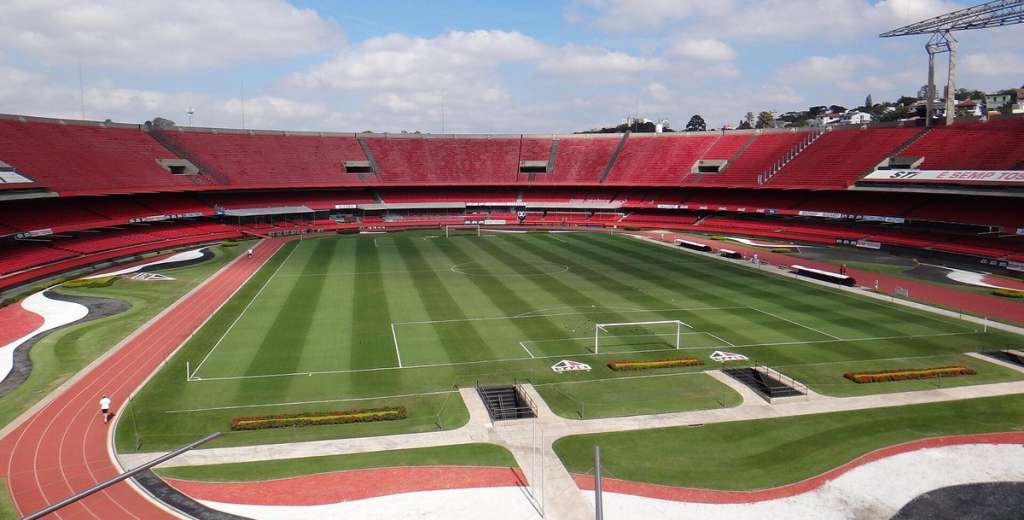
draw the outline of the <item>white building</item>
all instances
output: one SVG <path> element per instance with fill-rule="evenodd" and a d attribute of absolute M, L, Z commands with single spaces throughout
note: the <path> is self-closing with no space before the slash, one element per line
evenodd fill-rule
<path fill-rule="evenodd" d="M 851 110 L 842 115 L 840 120 L 840 124 L 847 125 L 858 125 L 871 123 L 873 117 L 869 113 Z"/>

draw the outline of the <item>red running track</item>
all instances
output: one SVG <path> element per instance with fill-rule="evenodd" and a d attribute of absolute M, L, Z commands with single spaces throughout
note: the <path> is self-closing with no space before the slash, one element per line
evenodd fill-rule
<path fill-rule="evenodd" d="M 1024 444 L 1024 432 L 1007 432 L 1005 433 L 977 434 L 931 438 L 891 446 L 872 451 L 828 472 L 794 483 L 778 487 L 751 491 L 731 491 L 671 486 L 604 478 L 602 482 L 604 491 L 674 501 L 699 503 L 728 504 L 750 503 L 791 497 L 814 490 L 858 467 L 884 458 L 923 449 L 968 444 Z M 592 475 L 572 474 L 579 488 L 592 491 L 594 487 Z"/>
<path fill-rule="evenodd" d="M 893 293 L 897 287 L 908 289 L 912 299 L 920 302 L 962 310 L 980 316 L 985 316 L 1024 324 L 1024 304 L 1004 298 L 960 290 L 897 276 L 876 273 L 850 268 L 849 273 L 861 286 L 872 287 L 878 279 L 879 290 L 884 293 Z M 772 264 L 787 266 L 795 264 L 838 273 L 838 267 L 834 264 L 759 250 L 730 242 L 724 243 L 706 237 L 672 232 L 667 233 L 639 232 L 635 234 L 658 240 L 669 242 L 677 238 L 681 238 L 702 243 L 715 244 L 716 248 L 723 247 L 742 253 L 746 259 L 755 253 L 763 260 Z"/>
<path fill-rule="evenodd" d="M 461 466 L 421 466 L 417 467 L 395 467 L 340 471 L 273 480 L 245 482 L 208 482 L 168 479 L 167 483 L 194 499 L 226 503 L 273 506 L 277 505 L 296 506 L 324 505 L 402 493 L 453 489 L 524 486 L 527 478 L 516 468 Z"/>
<path fill-rule="evenodd" d="M 33 512 L 116 475 L 118 471 L 111 460 L 108 448 L 109 425 L 103 422 L 98 410 L 98 400 L 104 392 L 114 399 L 114 410 L 158 368 L 176 349 L 280 248 L 286 239 L 267 239 L 256 250 L 252 260 L 242 255 L 177 303 L 144 329 L 0 441 L 0 476 L 7 479 L 8 488 L 18 510 L 24 515 Z M 121 482 L 54 513 L 51 517 L 63 519 L 145 519 L 178 518 L 154 503 L 126 482 Z"/>

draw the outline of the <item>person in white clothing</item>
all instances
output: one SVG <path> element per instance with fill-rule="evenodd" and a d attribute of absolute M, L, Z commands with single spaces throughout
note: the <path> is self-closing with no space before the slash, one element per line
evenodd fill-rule
<path fill-rule="evenodd" d="M 253 253 L 254 253 L 253 249 L 250 248 L 247 252 L 248 257 L 251 258 L 253 257 Z"/>
<path fill-rule="evenodd" d="M 100 407 L 100 411 L 103 417 L 105 423 L 107 423 L 111 417 L 110 410 L 112 400 L 107 395 L 103 395 L 99 401 Z"/>

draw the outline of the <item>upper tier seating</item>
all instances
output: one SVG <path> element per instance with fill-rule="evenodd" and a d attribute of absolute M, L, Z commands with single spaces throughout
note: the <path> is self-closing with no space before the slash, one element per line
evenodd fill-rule
<path fill-rule="evenodd" d="M 179 191 L 193 188 L 202 180 L 187 176 L 173 175 L 158 164 L 157 159 L 172 159 L 176 157 L 139 128 L 105 127 L 98 123 L 63 123 L 55 121 L 21 121 L 13 119 L 0 119 L 0 160 L 12 166 L 18 171 L 64 195 L 162 191 Z"/>
<path fill-rule="evenodd" d="M 520 139 L 510 138 L 416 138 L 368 137 L 366 140 L 379 166 L 381 179 L 386 183 L 432 183 L 455 184 L 491 183 L 513 183 L 518 175 L 518 163 Z"/>
<path fill-rule="evenodd" d="M 743 144 L 746 148 L 730 162 L 724 171 L 712 174 L 692 175 L 687 179 L 688 183 L 705 186 L 738 187 L 758 187 L 758 176 L 773 164 L 781 157 L 808 136 L 807 131 L 793 132 L 773 132 L 756 135 L 750 143 Z"/>
<path fill-rule="evenodd" d="M 163 133 L 167 140 L 197 166 L 220 182 L 236 188 L 318 187 L 357 185 L 365 184 L 357 175 L 345 173 L 344 161 L 363 161 L 367 159 L 354 135 L 297 135 L 278 133 L 249 133 L 169 130 Z"/>
<path fill-rule="evenodd" d="M 851 129 L 830 131 L 822 135 L 790 161 L 769 180 L 767 187 L 822 189 L 845 189 L 866 173 L 870 172 L 877 164 L 920 131 L 916 128 L 880 128 L 876 129 Z"/>
<path fill-rule="evenodd" d="M 606 181 L 610 183 L 634 184 L 638 182 L 657 184 L 679 185 L 684 177 L 689 174 L 694 163 L 718 140 L 718 136 L 703 134 L 690 136 L 685 134 L 677 136 L 668 134 L 632 134 L 622 149 Z"/>
<path fill-rule="evenodd" d="M 923 156 L 924 160 L 919 169 L 926 170 L 1024 170 L 1024 140 L 1021 135 L 1024 130 L 1024 118 L 1005 118 L 984 122 L 964 123 L 942 128 L 933 129 L 903 152 L 900 156 Z"/>
<path fill-rule="evenodd" d="M 595 137 L 563 137 L 559 139 L 556 160 L 553 171 L 546 174 L 538 174 L 536 180 L 540 182 L 555 182 L 566 183 L 571 182 L 594 183 L 599 182 L 600 178 L 621 138 L 617 135 L 611 136 L 600 135 Z"/>

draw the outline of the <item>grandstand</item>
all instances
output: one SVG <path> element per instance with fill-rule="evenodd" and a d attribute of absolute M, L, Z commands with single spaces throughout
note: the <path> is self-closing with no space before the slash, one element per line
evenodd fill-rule
<path fill-rule="evenodd" d="M 711 233 L 730 232 L 827 244 L 870 239 L 887 246 L 953 254 L 1001 266 L 1022 259 L 1024 218 L 1014 182 L 976 182 L 962 177 L 922 183 L 885 177 L 887 168 L 902 164 L 918 165 L 916 172 L 959 170 L 1024 171 L 1024 118 L 1006 118 L 927 129 L 907 127 L 837 129 L 822 133 L 782 130 L 571 136 L 457 136 L 303 133 L 186 128 L 3 116 L 0 120 L 0 162 L 23 181 L 2 183 L 0 289 L 65 270 L 138 251 L 276 231 L 416 227 L 484 221 L 530 226 L 651 227 Z"/>

